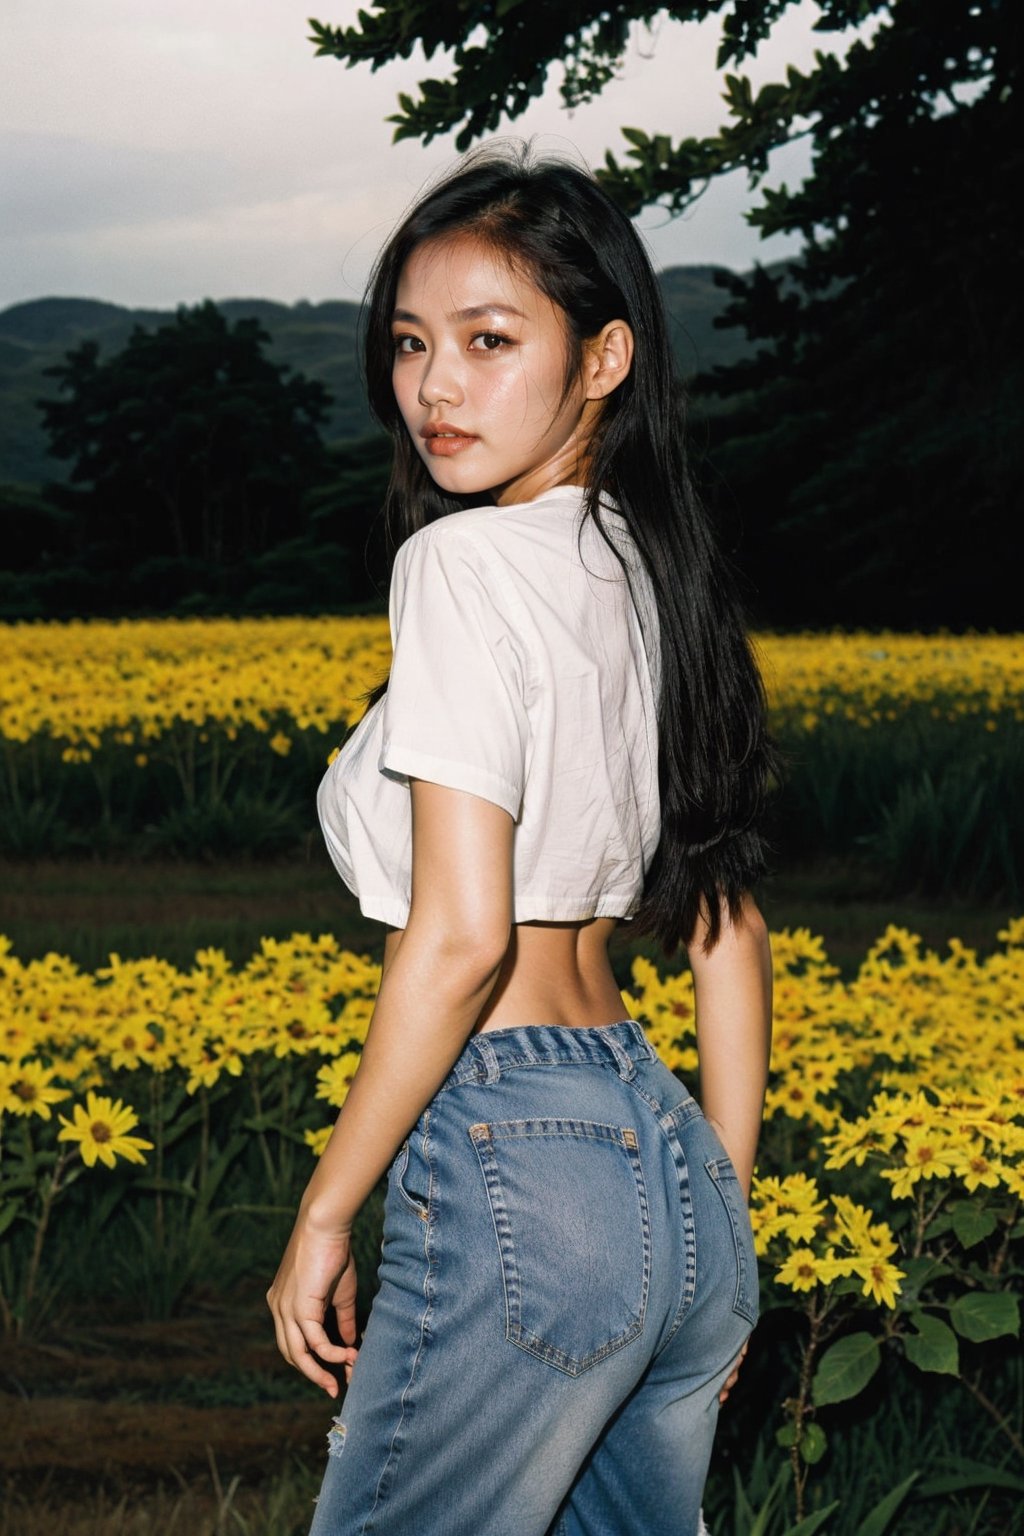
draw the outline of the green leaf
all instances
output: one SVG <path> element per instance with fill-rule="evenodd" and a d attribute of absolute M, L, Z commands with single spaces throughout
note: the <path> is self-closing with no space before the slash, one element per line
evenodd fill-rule
<path fill-rule="evenodd" d="M 927 1479 L 917 1490 L 918 1497 L 923 1498 L 945 1495 L 975 1488 L 999 1487 L 1024 1493 L 1024 1477 L 1005 1470 L 960 1457 L 944 1458 L 951 1463 L 955 1469 Z"/>
<path fill-rule="evenodd" d="M 1008 1334 L 1019 1337 L 1020 1325 L 1018 1298 L 1006 1292 L 972 1293 L 958 1297 L 950 1309 L 950 1318 L 954 1328 L 963 1337 L 973 1342 L 984 1342 Z"/>
<path fill-rule="evenodd" d="M 839 1506 L 838 1500 L 819 1511 L 803 1519 L 796 1524 L 787 1528 L 782 1536 L 814 1536 L 822 1527 Z"/>
<path fill-rule="evenodd" d="M 747 1536 L 765 1536 L 772 1524 L 776 1507 L 783 1494 L 784 1487 L 790 1474 L 788 1461 L 780 1468 L 778 1476 L 756 1514 L 750 1502 L 746 1500 L 748 1513 L 745 1525 Z"/>
<path fill-rule="evenodd" d="M 14 1201 L 8 1201 L 0 1211 L 0 1235 L 2 1235 L 11 1225 L 18 1214 L 20 1207 L 20 1202 Z"/>
<path fill-rule="evenodd" d="M 938 1318 L 922 1312 L 915 1316 L 916 1333 L 905 1336 L 904 1345 L 907 1358 L 922 1371 L 943 1374 L 957 1375 L 959 1371 L 958 1346 L 955 1334 L 947 1325 Z"/>
<path fill-rule="evenodd" d="M 959 1242 L 964 1249 L 970 1248 L 991 1234 L 996 1228 L 998 1224 L 996 1215 L 973 1204 L 966 1202 L 959 1205 L 952 1214 L 952 1227 Z"/>
<path fill-rule="evenodd" d="M 869 1382 L 879 1367 L 881 1358 L 878 1340 L 869 1334 L 860 1331 L 841 1339 L 826 1352 L 819 1363 L 812 1385 L 812 1400 L 817 1407 L 843 1401 L 856 1396 Z"/>
<path fill-rule="evenodd" d="M 782 1449 L 790 1450 L 796 1441 L 796 1426 L 791 1422 L 782 1426 L 776 1431 L 775 1440 L 777 1445 Z"/>
<path fill-rule="evenodd" d="M 815 1465 L 821 1460 L 825 1453 L 828 1444 L 826 1435 L 819 1425 L 813 1422 L 803 1424 L 803 1431 L 799 1444 L 799 1455 L 806 1465 Z"/>
<path fill-rule="evenodd" d="M 892 1518 L 896 1513 L 910 1489 L 920 1475 L 919 1472 L 915 1472 L 883 1498 L 868 1514 L 856 1529 L 855 1536 L 885 1536 Z"/>
<path fill-rule="evenodd" d="M 911 1290 L 919 1292 L 927 1283 L 951 1272 L 949 1266 L 929 1256 L 901 1260 L 899 1266 L 905 1273 L 904 1293 Z"/>

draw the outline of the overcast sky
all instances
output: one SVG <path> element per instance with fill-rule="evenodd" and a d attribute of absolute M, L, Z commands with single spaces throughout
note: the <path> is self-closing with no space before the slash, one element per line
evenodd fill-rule
<path fill-rule="evenodd" d="M 425 72 L 422 56 L 372 72 L 313 57 L 306 18 L 351 23 L 358 7 L 349 0 L 30 0 L 1 0 L 0 47 L 4 81 L 0 104 L 0 306 L 48 295 L 80 295 L 141 307 L 251 295 L 287 301 L 359 297 L 375 250 L 424 182 L 454 159 L 452 139 L 393 145 L 386 117 L 423 74 L 444 72 L 436 57 Z M 540 147 L 580 153 L 591 163 L 624 146 L 617 129 L 623 124 L 680 136 L 710 132 L 725 118 L 714 60 L 718 23 L 636 30 L 621 75 L 594 104 L 569 116 L 560 106 L 554 74 L 544 97 L 505 132 L 540 136 Z M 761 243 L 742 217 L 751 200 L 744 176 L 720 182 L 684 219 L 649 211 L 638 220 L 658 266 L 709 262 L 741 269 L 791 253 L 795 245 L 782 237 Z M 817 5 L 800 0 L 750 67 L 755 83 L 782 77 L 785 64 L 807 65 L 815 48 L 833 44 L 810 30 Z M 772 181 L 800 182 L 807 162 L 803 145 L 775 157 Z"/>

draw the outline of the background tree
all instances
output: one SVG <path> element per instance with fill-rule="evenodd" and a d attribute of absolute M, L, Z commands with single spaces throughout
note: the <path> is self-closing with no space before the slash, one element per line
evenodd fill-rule
<path fill-rule="evenodd" d="M 740 70 L 796 0 L 711 0 L 671 7 L 590 0 L 543 8 L 520 0 L 381 0 L 348 28 L 312 23 L 318 53 L 376 68 L 421 44 L 428 57 L 449 50 L 449 74 L 421 81 L 418 95 L 400 95 L 394 136 L 430 139 L 453 130 L 460 149 L 521 111 L 543 90 L 552 64 L 565 64 L 561 94 L 568 108 L 590 100 L 615 76 L 633 23 L 720 17 L 727 120 L 717 134 L 696 139 L 625 127 L 625 153 L 608 155 L 596 174 L 631 215 L 654 203 L 682 213 L 717 176 L 744 167 L 758 199 L 747 218 L 765 235 L 786 231 L 803 237 L 803 253 L 783 271 L 722 278 L 732 297 L 727 319 L 761 344 L 756 359 L 697 381 L 711 417 L 707 494 L 738 509 L 745 532 L 740 558 L 754 582 L 757 616 L 777 622 L 1016 625 L 1020 623 L 1022 397 L 1020 271 L 1022 247 L 1012 193 L 1023 171 L 1020 9 L 1008 0 L 819 0 L 816 30 L 844 45 L 756 91 Z M 811 141 L 812 171 L 796 190 L 769 183 L 771 151 L 802 136 Z"/>
<path fill-rule="evenodd" d="M 56 379 L 61 398 L 39 401 L 55 458 L 72 460 L 72 492 L 50 492 L 78 514 L 77 547 L 83 563 L 115 577 L 149 564 L 162 578 L 191 579 L 263 556 L 274 546 L 303 532 L 303 497 L 327 468 L 319 430 L 331 399 L 323 385 L 268 360 L 263 351 L 269 336 L 254 318 L 231 323 L 209 301 L 193 309 L 180 308 L 173 322 L 151 331 L 136 326 L 123 350 L 104 360 L 95 341 L 84 342 L 48 372 Z"/>

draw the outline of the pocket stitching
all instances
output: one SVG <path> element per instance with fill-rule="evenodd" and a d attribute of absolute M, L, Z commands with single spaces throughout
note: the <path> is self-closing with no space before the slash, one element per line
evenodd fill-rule
<path fill-rule="evenodd" d="M 738 1179 L 731 1161 L 727 1158 L 710 1158 L 705 1160 L 705 1169 L 721 1200 L 729 1219 L 737 1264 L 737 1279 L 733 1310 L 753 1325 L 757 1322 L 759 1310 L 756 1282 L 756 1259 L 753 1275 L 748 1275 L 748 1263 L 744 1245 L 741 1239 L 738 1213 L 725 1187 L 728 1180 L 739 1189 Z M 748 1280 L 753 1281 L 753 1294 L 748 1298 Z"/>
<path fill-rule="evenodd" d="M 393 1186 L 407 1208 L 423 1221 L 427 1221 L 429 1217 L 429 1204 L 425 1207 L 416 1201 L 412 1197 L 406 1190 L 402 1181 L 408 1166 L 410 1151 L 410 1142 L 407 1137 L 395 1160 L 393 1171 Z"/>
<path fill-rule="evenodd" d="M 650 1212 L 634 1129 L 595 1122 L 550 1118 L 475 1124 L 469 1128 L 484 1178 L 498 1247 L 505 1301 L 505 1338 L 510 1342 L 574 1378 L 633 1340 L 643 1331 L 649 1288 L 651 1260 Z M 494 1140 L 566 1135 L 607 1142 L 625 1152 L 636 1186 L 642 1243 L 641 1291 L 637 1315 L 621 1334 L 578 1359 L 535 1335 L 521 1322 L 522 1290 L 511 1227 L 494 1150 Z"/>

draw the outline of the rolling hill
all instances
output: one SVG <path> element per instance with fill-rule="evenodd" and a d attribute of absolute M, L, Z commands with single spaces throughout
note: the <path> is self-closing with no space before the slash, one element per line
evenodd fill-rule
<path fill-rule="evenodd" d="M 68 465 L 50 457 L 35 400 L 54 393 L 54 382 L 44 372 L 85 339 L 96 339 L 104 356 L 119 351 L 136 325 L 150 330 L 171 319 L 171 311 L 126 308 L 112 303 L 82 298 L 54 297 L 19 303 L 0 312 L 0 482 L 30 485 L 66 478 Z M 335 401 L 324 436 L 335 441 L 357 438 L 369 428 L 357 354 L 358 305 L 344 301 L 287 304 L 245 298 L 222 301 L 217 305 L 232 321 L 244 317 L 258 318 L 271 337 L 268 353 L 278 362 L 323 381 Z M 680 371 L 684 377 L 742 356 L 749 346 L 741 332 L 714 329 L 714 319 L 724 306 L 725 295 L 714 283 L 712 266 L 669 268 L 660 275 Z"/>

